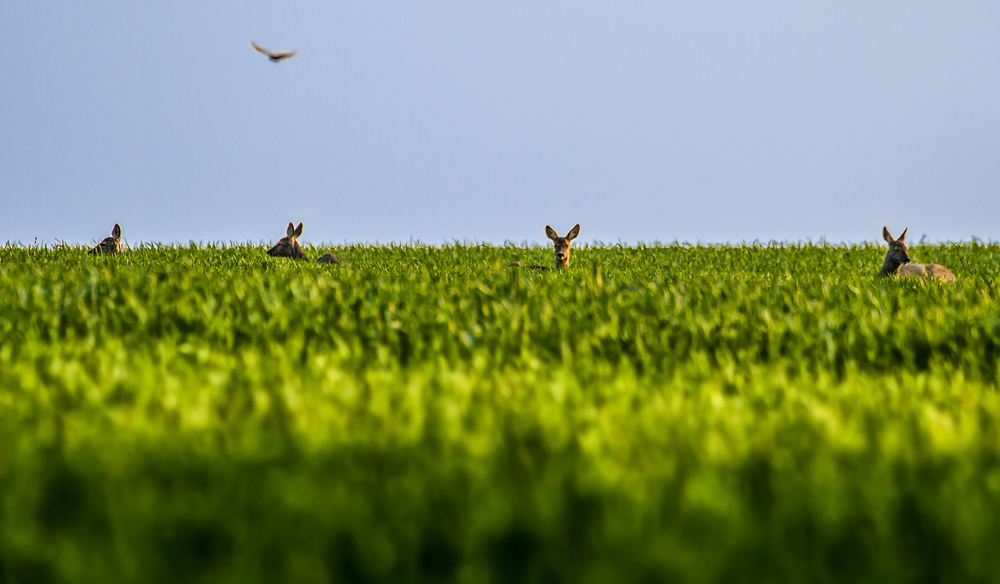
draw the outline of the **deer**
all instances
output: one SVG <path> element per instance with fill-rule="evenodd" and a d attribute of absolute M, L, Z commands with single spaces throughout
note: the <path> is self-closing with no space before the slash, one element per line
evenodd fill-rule
<path fill-rule="evenodd" d="M 123 249 L 121 243 L 121 235 L 122 233 L 120 225 L 116 223 L 111 232 L 111 236 L 105 238 L 87 253 L 89 254 L 100 255 L 123 255 Z"/>
<path fill-rule="evenodd" d="M 568 268 L 569 264 L 570 250 L 571 243 L 579 234 L 581 225 L 577 224 L 567 233 L 566 237 L 560 237 L 556 231 L 548 225 L 545 229 L 547 237 L 553 241 L 556 261 L 556 268 L 561 269 Z M 551 267 L 537 265 L 521 266 L 519 262 L 514 262 L 508 265 L 508 268 L 522 268 L 535 270 L 550 271 Z"/>
<path fill-rule="evenodd" d="M 889 247 L 884 263 L 879 273 L 879 277 L 890 277 L 895 276 L 921 278 L 928 280 L 955 281 L 956 278 L 953 273 L 942 265 L 934 264 L 915 264 L 911 262 L 905 241 L 908 229 L 906 227 L 898 239 L 894 239 L 886 227 L 883 227 L 883 236 Z"/>
<path fill-rule="evenodd" d="M 290 222 L 286 231 L 286 236 L 282 238 L 271 248 L 267 251 L 268 255 L 276 257 L 289 257 L 301 260 L 309 260 L 303 251 L 301 246 L 298 242 L 298 237 L 303 233 L 303 225 L 301 222 L 296 226 Z M 317 263 L 324 264 L 339 264 L 344 262 L 340 258 L 328 253 L 317 260 Z"/>

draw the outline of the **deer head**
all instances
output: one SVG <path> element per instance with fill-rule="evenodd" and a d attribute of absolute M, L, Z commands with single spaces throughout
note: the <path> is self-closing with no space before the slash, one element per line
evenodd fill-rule
<path fill-rule="evenodd" d="M 557 268 L 567 268 L 569 264 L 570 250 L 571 241 L 579 235 L 580 225 L 578 224 L 567 233 L 566 237 L 560 237 L 555 230 L 546 225 L 546 234 L 554 243 Z"/>
<path fill-rule="evenodd" d="M 279 257 L 289 257 L 297 259 L 307 259 L 297 239 L 303 233 L 303 224 L 300 222 L 296 228 L 290 221 L 286 231 L 286 236 L 280 239 L 273 247 L 268 250 L 268 255 Z"/>
<path fill-rule="evenodd" d="M 111 236 L 104 239 L 88 252 L 89 254 L 106 255 L 119 255 L 123 253 L 123 249 L 121 243 L 121 228 L 119 224 L 115 224 L 111 232 Z"/>
<path fill-rule="evenodd" d="M 901 266 L 910 262 L 911 260 L 908 254 L 907 247 L 905 241 L 908 229 L 906 228 L 898 239 L 894 239 L 886 227 L 883 227 L 883 238 L 890 245 L 880 275 L 885 276 L 895 275 L 899 270 Z"/>

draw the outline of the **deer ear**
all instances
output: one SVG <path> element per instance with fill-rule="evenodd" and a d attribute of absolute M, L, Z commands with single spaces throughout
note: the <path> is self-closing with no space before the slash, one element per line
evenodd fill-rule
<path fill-rule="evenodd" d="M 898 239 L 899 242 L 905 243 L 908 227 L 904 229 L 904 230 Z"/>
<path fill-rule="evenodd" d="M 288 237 L 292 237 L 294 233 L 294 227 L 293 223 L 290 222 L 286 230 L 286 236 Z"/>
<path fill-rule="evenodd" d="M 580 229 L 580 224 L 576 224 L 568 233 L 565 238 L 570 241 L 574 239 L 579 235 Z"/>
<path fill-rule="evenodd" d="M 891 244 L 894 240 L 887 228 L 888 227 L 883 227 L 883 230 L 882 235 L 886 242 Z"/>
<path fill-rule="evenodd" d="M 294 236 L 297 237 L 301 236 L 301 235 L 303 231 L 303 223 L 300 222 L 294 231 Z"/>
<path fill-rule="evenodd" d="M 115 224 L 112 230 L 111 234 L 115 240 L 119 240 L 121 237 L 121 229 L 119 224 Z"/>
<path fill-rule="evenodd" d="M 559 238 L 559 237 L 556 231 L 549 226 L 546 226 L 545 231 L 548 238 L 554 240 Z"/>

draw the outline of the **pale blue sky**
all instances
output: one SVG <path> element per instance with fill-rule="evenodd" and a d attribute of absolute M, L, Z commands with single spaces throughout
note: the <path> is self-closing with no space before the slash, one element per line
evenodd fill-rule
<path fill-rule="evenodd" d="M 883 225 L 939 240 L 1000 239 L 1000 2 L 843 1 L 667 2 L 510 1 L 358 2 L 115 1 L 3 0 L 0 8 L 0 241 L 88 243 L 103 238 L 117 221 L 129 242 L 275 241 L 289 221 L 305 223 L 303 241 L 315 243 L 422 241 L 545 242 L 543 227 L 549 223 L 561 233 L 581 222 L 581 242 L 727 242 L 781 240 L 876 241 Z M 299 56 L 275 65 L 249 47 L 252 39 L 273 50 L 299 50 Z"/>

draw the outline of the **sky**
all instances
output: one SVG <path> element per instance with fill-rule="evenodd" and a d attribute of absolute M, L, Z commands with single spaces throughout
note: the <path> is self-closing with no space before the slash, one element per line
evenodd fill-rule
<path fill-rule="evenodd" d="M 269 243 L 283 236 L 288 222 L 304 223 L 303 243 L 545 243 L 546 224 L 563 234 L 578 222 L 583 227 L 577 244 L 794 242 L 856 243 L 881 240 L 881 227 L 936 241 L 1000 240 L 1000 3 L 992 1 L 604 1 L 575 0 L 294 2 L 286 3 L 220 0 L 159 2 L 4 0 L 0 5 L 0 37 L 6 46 L 0 64 L 0 242 L 91 244 L 121 223 L 126 243 Z M 270 50 L 299 50 L 298 56 L 275 65 L 249 47 L 252 39 Z"/>

